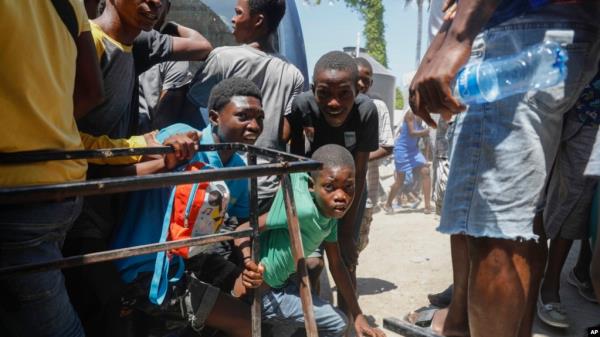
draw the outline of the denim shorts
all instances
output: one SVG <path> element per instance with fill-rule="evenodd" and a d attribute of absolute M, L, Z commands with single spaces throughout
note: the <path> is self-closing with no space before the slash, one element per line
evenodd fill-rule
<path fill-rule="evenodd" d="M 471 61 L 478 61 L 515 54 L 527 47 L 542 42 L 547 31 L 572 32 L 573 40 L 566 45 L 569 54 L 568 75 L 564 85 L 510 97 L 491 103 L 469 106 L 467 111 L 457 116 L 455 125 L 449 130 L 450 152 L 450 169 L 440 224 L 438 231 L 448 234 L 463 234 L 475 237 L 528 240 L 537 238 L 533 231 L 533 219 L 538 208 L 548 173 L 556 156 L 564 114 L 575 102 L 579 94 L 594 75 L 598 63 L 600 39 L 599 28 L 590 24 L 597 20 L 586 20 L 586 13 L 576 13 L 581 9 L 576 6 L 550 5 L 542 12 L 534 13 L 512 19 L 500 25 L 484 31 L 477 37 L 473 45 Z"/>

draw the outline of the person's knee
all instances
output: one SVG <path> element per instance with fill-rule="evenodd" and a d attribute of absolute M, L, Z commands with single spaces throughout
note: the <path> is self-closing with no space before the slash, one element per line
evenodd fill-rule
<path fill-rule="evenodd" d="M 335 313 L 332 318 L 333 318 L 326 330 L 328 332 L 319 335 L 326 336 L 331 336 L 333 337 L 344 336 L 348 328 L 348 319 L 346 315 L 342 312 L 340 310 L 334 309 Z"/>
<path fill-rule="evenodd" d="M 319 257 L 319 258 L 315 257 L 313 258 L 308 258 L 306 259 L 306 263 L 309 274 L 315 273 L 318 274 L 324 269 L 324 259 Z"/>
<path fill-rule="evenodd" d="M 479 275 L 487 279 L 499 281 L 505 281 L 505 277 L 510 270 L 515 268 L 512 259 L 511 249 L 497 239 L 481 238 L 469 238 L 468 254 L 475 272 Z"/>

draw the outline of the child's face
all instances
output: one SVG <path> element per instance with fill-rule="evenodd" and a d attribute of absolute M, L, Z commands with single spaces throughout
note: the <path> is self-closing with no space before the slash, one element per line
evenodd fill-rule
<path fill-rule="evenodd" d="M 327 123 L 333 127 L 338 127 L 344 124 L 353 107 L 356 94 L 356 84 L 352 79 L 350 71 L 329 69 L 318 72 L 314 81 L 314 93 L 317 104 Z"/>
<path fill-rule="evenodd" d="M 228 104 L 223 107 L 219 113 L 212 111 L 210 113 L 211 120 L 217 128 L 218 135 L 221 142 L 239 142 L 252 145 L 256 140 L 262 131 L 263 125 L 264 114 L 260 100 L 254 97 L 246 96 L 233 96 Z"/>
<path fill-rule="evenodd" d="M 355 171 L 350 167 L 325 167 L 319 173 L 314 184 L 314 191 L 316 203 L 321 213 L 325 216 L 330 218 L 339 219 L 344 216 L 352 203 L 354 197 L 355 179 Z"/>
<path fill-rule="evenodd" d="M 159 0 L 115 0 L 114 5 L 121 18 L 130 26 L 136 29 L 147 31 L 151 30 L 157 22 L 161 13 L 161 8 L 164 4 Z"/>
<path fill-rule="evenodd" d="M 365 67 L 359 66 L 358 69 L 359 73 L 358 90 L 361 93 L 366 94 L 370 88 L 372 84 L 372 77 L 373 75 L 371 70 Z"/>
<path fill-rule="evenodd" d="M 232 18 L 233 34 L 235 38 L 237 43 L 249 43 L 253 41 L 255 33 L 256 28 L 257 20 L 260 19 L 258 15 L 252 15 L 250 9 L 249 5 L 248 0 L 238 0 L 235 7 L 235 14 Z"/>

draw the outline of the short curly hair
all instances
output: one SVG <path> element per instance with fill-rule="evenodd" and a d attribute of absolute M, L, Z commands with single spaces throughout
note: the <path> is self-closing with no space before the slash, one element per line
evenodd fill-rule
<path fill-rule="evenodd" d="M 254 97 L 262 101 L 262 95 L 260 89 L 251 81 L 244 78 L 234 77 L 223 80 L 214 86 L 210 93 L 210 96 L 208 102 L 208 109 L 218 112 L 226 105 L 230 102 L 232 97 L 237 96 L 247 96 Z"/>
<path fill-rule="evenodd" d="M 339 70 L 346 71 L 350 72 L 352 82 L 355 83 L 358 81 L 358 68 L 355 61 L 353 57 L 343 52 L 339 51 L 330 51 L 319 58 L 315 66 L 313 75 L 313 79 L 316 80 L 317 76 L 321 71 L 332 70 Z"/>
<path fill-rule="evenodd" d="M 366 58 L 362 57 L 356 57 L 355 60 L 356 63 L 358 68 L 362 68 L 360 67 L 367 69 L 372 73 L 373 73 L 373 68 L 371 64 Z"/>
<path fill-rule="evenodd" d="M 315 151 L 311 157 L 314 160 L 319 161 L 323 163 L 323 168 L 333 168 L 346 167 L 350 168 L 355 172 L 355 164 L 354 159 L 351 153 L 345 148 L 339 145 L 335 144 L 327 144 L 320 147 Z M 316 179 L 320 171 L 313 171 L 312 173 L 313 179 Z"/>
<path fill-rule="evenodd" d="M 278 27 L 285 13 L 286 9 L 286 0 L 248 0 L 249 7 L 252 14 L 260 13 L 264 14 L 266 18 L 266 22 L 269 32 L 269 33 L 273 33 Z"/>

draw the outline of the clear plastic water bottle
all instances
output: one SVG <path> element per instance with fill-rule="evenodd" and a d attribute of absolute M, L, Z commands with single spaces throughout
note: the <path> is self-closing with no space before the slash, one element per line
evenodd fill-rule
<path fill-rule="evenodd" d="M 547 41 L 530 47 L 514 55 L 468 64 L 458 72 L 455 87 L 455 94 L 464 104 L 479 104 L 493 102 L 513 95 L 527 92 L 531 90 L 538 90 L 559 85 L 564 81 L 567 75 L 566 63 L 568 59 L 567 51 L 557 42 Z"/>

